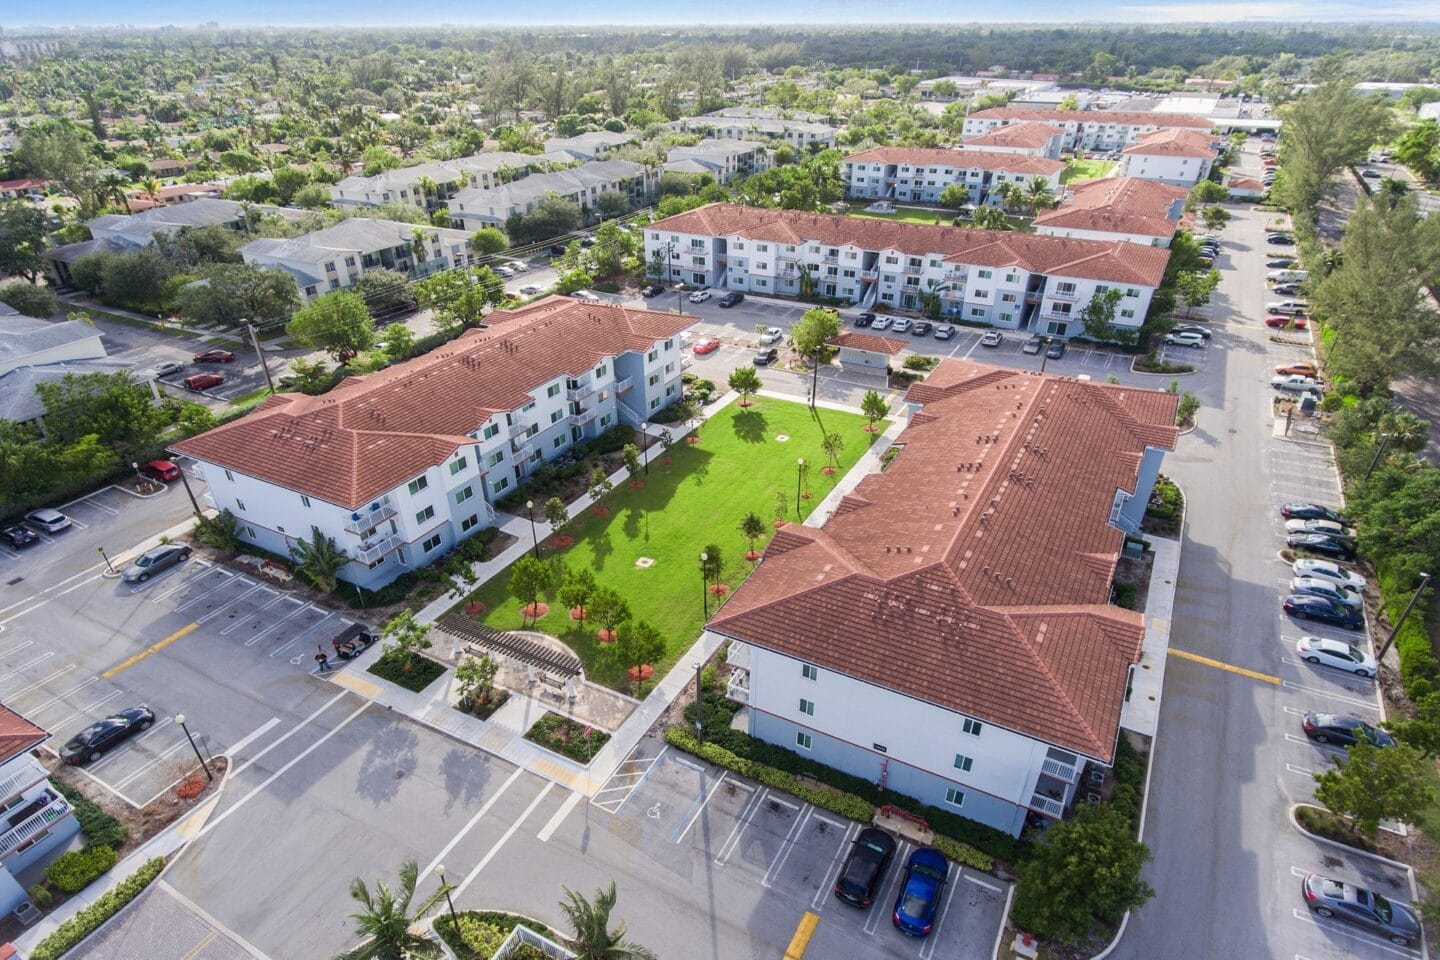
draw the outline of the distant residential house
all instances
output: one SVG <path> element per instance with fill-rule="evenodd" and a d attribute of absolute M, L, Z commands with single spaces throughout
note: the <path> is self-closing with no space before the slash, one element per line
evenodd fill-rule
<path fill-rule="evenodd" d="M 719 112 L 685 118 L 668 125 L 671 129 L 698 134 L 711 139 L 761 141 L 776 143 L 785 143 L 796 149 L 827 149 L 836 146 L 837 129 L 829 124 L 812 120 L 789 119 L 771 115 L 771 111 L 756 110 L 740 115 Z"/>
<path fill-rule="evenodd" d="M 194 169 L 196 164 L 187 160 L 179 160 L 168 158 L 162 158 L 146 162 L 147 167 L 152 175 L 163 177 L 180 176 Z"/>
<path fill-rule="evenodd" d="M 594 161 L 607 159 L 618 149 L 635 141 L 637 137 L 632 133 L 618 133 L 607 131 L 592 131 L 569 137 L 556 137 L 546 140 L 542 145 L 543 154 L 566 154 L 566 160 Z"/>
<path fill-rule="evenodd" d="M 1137 141 L 1140 136 L 1159 130 L 1177 128 L 1208 134 L 1214 123 L 1206 118 L 1182 114 L 1093 110 L 1081 111 L 1008 107 L 998 107 L 972 113 L 965 119 L 962 135 L 966 138 L 982 136 L 1004 125 L 1038 122 L 1058 126 L 1066 133 L 1061 145 L 1061 150 L 1118 150 Z"/>
<path fill-rule="evenodd" d="M 1177 396 L 1158 391 L 946 359 L 904 398 L 911 413 L 884 471 L 864 476 L 822 525 L 785 524 L 776 531 L 756 569 L 706 626 L 729 641 L 727 696 L 749 708 L 742 714 L 748 734 L 853 776 L 1017 836 L 1033 816 L 1059 820 L 1082 794 L 1086 771 L 1114 765 L 1132 673 L 1141 657 L 1146 618 L 1109 601 L 1117 565 L 1127 537 L 1136 534 L 1166 452 L 1175 448 Z"/>
<path fill-rule="evenodd" d="M 1143 135 L 1130 145 L 1124 148 L 1120 171 L 1122 175 L 1157 180 L 1189 188 L 1207 177 L 1221 150 L 1219 140 L 1210 134 L 1183 129 L 1164 129 Z"/>
<path fill-rule="evenodd" d="M 129 364 L 108 360 L 100 331 L 90 324 L 80 320 L 52 321 L 27 317 L 0 303 L 0 420 L 25 423 L 41 420 L 47 412 L 35 389 L 36 383 L 58 382 L 68 374 L 111 372 L 129 369 Z"/>
<path fill-rule="evenodd" d="M 328 292 L 352 286 L 368 269 L 387 268 L 418 278 L 443 269 L 464 267 L 478 259 L 468 246 L 468 234 L 460 230 L 353 216 L 333 226 L 292 239 L 257 238 L 241 248 L 243 261 L 261 267 L 278 268 L 292 275 L 303 303 L 309 303 Z"/>
<path fill-rule="evenodd" d="M 914 147 L 885 147 L 872 148 L 843 158 L 839 165 L 850 197 L 936 204 L 947 187 L 958 182 L 968 188 L 971 205 L 999 205 L 998 187 L 1009 182 L 1024 187 L 1035 177 L 1045 181 L 1053 194 L 1058 196 L 1064 163 L 1052 158 L 1013 153 Z"/>
<path fill-rule="evenodd" d="M 1159 247 L 1169 247 L 1183 216 L 1189 190 L 1159 181 L 1128 177 L 1113 177 L 1070 185 L 1059 207 L 1040 213 L 1031 223 L 1038 234 L 1099 240 L 1119 240 Z"/>
<path fill-rule="evenodd" d="M 659 169 L 638 163 L 619 159 L 587 163 L 575 168 L 549 173 L 537 174 L 487 190 L 472 188 L 459 192 L 448 206 L 450 220 L 467 231 L 489 226 L 502 226 L 510 217 L 531 212 L 547 194 L 553 193 L 578 206 L 587 220 L 593 217 L 598 197 L 609 192 L 620 192 L 628 198 L 632 206 L 645 206 L 657 195 L 659 184 Z"/>
<path fill-rule="evenodd" d="M 1017 123 L 996 128 L 988 133 L 965 139 L 961 146 L 966 151 L 995 152 L 1021 154 L 1059 160 L 1061 153 L 1061 144 L 1065 138 L 1064 131 L 1052 124 L 1040 123 Z"/>
<path fill-rule="evenodd" d="M 1241 176 L 1232 176 L 1227 178 L 1224 184 L 1232 200 L 1259 200 L 1269 191 L 1262 181 L 1254 178 Z"/>
<path fill-rule="evenodd" d="M 432 162 L 390 170 L 374 176 L 353 176 L 345 178 L 331 187 L 332 202 L 336 205 L 374 207 L 387 203 L 411 205 L 430 211 L 446 205 L 460 191 L 470 189 L 492 189 L 512 179 L 527 175 L 535 164 L 543 164 L 542 158 L 532 155 L 509 152 L 491 152 L 450 160 Z M 427 189 L 421 185 L 427 178 L 435 185 Z"/>
<path fill-rule="evenodd" d="M 43 194 L 46 188 L 52 183 L 48 180 L 31 178 L 24 178 L 4 181 L 0 181 L 0 200 L 16 200 L 35 194 Z"/>
<path fill-rule="evenodd" d="M 144 190 L 132 191 L 127 194 L 127 206 L 132 214 L 161 207 L 207 198 L 218 198 L 223 191 L 223 185 L 216 183 L 207 183 L 191 184 L 180 183 L 163 186 L 153 196 Z"/>
<path fill-rule="evenodd" d="M 728 184 L 735 176 L 747 176 L 768 169 L 771 164 L 770 149 L 763 142 L 722 139 L 706 139 L 696 145 L 670 148 L 663 170 L 687 173 L 709 173 L 721 184 Z"/>

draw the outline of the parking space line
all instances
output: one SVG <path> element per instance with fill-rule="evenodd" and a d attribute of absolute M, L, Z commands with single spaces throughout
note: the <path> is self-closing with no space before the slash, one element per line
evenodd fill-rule
<path fill-rule="evenodd" d="M 280 723 L 280 719 L 276 717 L 272 718 L 234 744 L 224 750 L 223 754 L 229 757 L 232 762 L 237 754 L 271 729 Z"/>
<path fill-rule="evenodd" d="M 77 668 L 77 665 L 72 663 L 21 689 L 5 695 L 12 701 L 19 698 L 41 686 L 58 678 L 68 672 Z"/>
<path fill-rule="evenodd" d="M 890 914 L 888 908 L 881 905 L 893 903 L 894 894 L 899 882 L 899 876 L 906 871 L 902 869 L 890 870 L 890 877 L 886 880 L 884 893 L 876 897 L 868 912 L 863 929 L 867 935 L 872 935 L 877 931 L 880 917 Z M 902 841 L 896 851 L 894 861 L 897 865 L 907 863 L 911 848 L 909 841 Z"/>
<path fill-rule="evenodd" d="M 182 612 L 190 607 L 195 605 L 207 597 L 229 586 L 232 580 L 246 581 L 244 577 L 215 568 L 214 572 L 218 572 L 228 578 L 209 589 L 185 601 L 175 608 L 175 612 Z M 158 602 L 170 594 L 166 594 L 158 597 L 151 597 L 152 602 Z"/>
<path fill-rule="evenodd" d="M 582 793 L 571 791 L 569 795 L 549 821 L 543 826 L 537 835 L 537 839 L 541 842 L 547 842 L 582 798 Z"/>
<path fill-rule="evenodd" d="M 233 606 L 237 605 L 253 594 L 260 591 L 274 592 L 272 589 L 260 583 L 256 583 L 244 593 L 223 603 L 214 610 L 198 618 L 198 622 L 204 623 L 218 616 Z"/>
<path fill-rule="evenodd" d="M 188 740 L 182 739 L 166 749 L 149 762 L 145 764 L 137 770 L 115 784 L 116 789 L 122 789 L 140 778 L 188 745 Z"/>
<path fill-rule="evenodd" d="M 939 938 L 939 931 L 948 913 L 959 883 L 951 883 L 945 897 L 945 901 L 933 921 L 932 935 L 927 938 L 919 953 L 921 960 L 929 960 L 934 954 L 935 946 Z M 958 873 L 962 870 L 957 864 L 949 868 Z"/>
<path fill-rule="evenodd" d="M 1375 707 L 1375 702 L 1336 692 L 1313 688 L 1289 681 L 1284 681 L 1282 686 L 1286 688 L 1304 692 L 1309 694 L 1323 696 L 1339 700 L 1345 703 L 1367 707 Z M 1292 664 L 1303 669 L 1308 669 L 1309 665 L 1285 657 L 1282 662 Z"/>
<path fill-rule="evenodd" d="M 35 714 L 59 703 L 66 698 L 78 692 L 99 680 L 99 676 L 92 676 L 66 692 L 57 695 L 37 706 L 29 709 L 26 713 Z"/>
<path fill-rule="evenodd" d="M 274 622 L 268 627 L 245 641 L 244 645 L 248 647 L 257 644 L 261 639 L 281 626 L 293 617 L 301 613 L 311 605 L 302 599 L 285 594 L 280 594 L 276 600 L 265 606 L 264 610 L 280 600 L 285 600 L 296 604 L 296 608 L 282 618 Z M 270 653 L 271 658 L 275 656 L 286 647 L 282 647 Z M 324 619 L 328 619 L 335 612 L 331 611 Z"/>
<path fill-rule="evenodd" d="M 161 650 L 192 632 L 199 627 L 199 622 L 191 622 L 173 633 L 167 637 L 100 674 L 102 678 L 109 679 L 143 659 Z"/>
<path fill-rule="evenodd" d="M 494 857 L 555 786 L 554 781 L 546 781 L 543 788 L 519 816 L 477 864 L 454 891 L 454 896 L 459 897 Z"/>
<path fill-rule="evenodd" d="M 696 807 L 690 818 L 684 825 L 678 836 L 674 837 L 674 842 L 678 844 L 683 841 L 689 830 L 701 814 L 708 803 L 718 789 L 728 779 L 728 770 L 721 776 L 702 797 L 701 801 Z M 754 790 L 748 785 L 735 781 L 731 783 L 737 787 Z"/>
<path fill-rule="evenodd" d="M 143 732 L 134 738 L 132 743 L 137 744 L 149 738 L 167 724 L 172 722 L 172 718 L 166 717 L 152 725 L 151 729 Z M 89 769 L 95 770 L 111 762 L 118 757 L 124 756 L 126 754 L 115 752 L 111 752 L 106 754 L 99 760 L 89 765 Z"/>
<path fill-rule="evenodd" d="M 269 752 L 274 749 L 314 721 L 318 716 L 344 697 L 348 691 L 342 691 L 323 704 L 302 721 L 237 768 L 231 776 L 237 776 L 243 773 L 251 766 Z"/>
<path fill-rule="evenodd" d="M 705 772 L 705 768 L 701 765 L 681 756 L 676 756 L 675 762 L 696 772 Z"/>
<path fill-rule="evenodd" d="M 762 885 L 767 888 L 771 887 L 780 870 L 794 849 L 799 837 L 815 808 L 807 804 L 805 809 L 792 826 L 781 846 L 781 852 L 762 880 Z"/>
<path fill-rule="evenodd" d="M 227 627 L 223 628 L 219 632 L 221 636 L 228 636 L 229 633 L 241 626 L 282 600 L 288 599 L 292 599 L 285 594 L 276 592 L 276 596 L 272 599 L 262 605 L 249 616 L 242 618 L 237 618 L 236 622 Z"/>
<path fill-rule="evenodd" d="M 1303 911 L 1298 908 L 1292 908 L 1292 914 L 1297 919 L 1311 924 L 1329 935 L 1338 934 L 1344 935 L 1397 956 L 1411 958 L 1423 955 L 1419 951 L 1405 950 L 1397 948 L 1370 936 L 1349 929 L 1337 922 L 1322 923 L 1308 911 Z"/>
<path fill-rule="evenodd" d="M 20 673 L 27 668 L 51 658 L 55 655 L 53 651 L 42 654 L 33 659 L 22 664 L 6 674 L 0 675 L 0 682 Z"/>
<path fill-rule="evenodd" d="M 151 602 L 158 603 L 189 585 L 202 579 L 213 573 L 218 573 L 227 578 L 235 575 L 227 571 L 214 567 L 197 557 L 193 562 L 199 565 L 193 572 L 189 573 L 169 589 L 149 598 Z"/>
<path fill-rule="evenodd" d="M 979 879 L 967 873 L 962 874 L 964 879 L 976 885 L 986 889 L 998 895 L 1003 892 L 1002 888 L 996 886 L 985 881 Z"/>
<path fill-rule="evenodd" d="M 337 614 L 335 611 L 329 611 L 319 621 L 297 634 L 285 643 L 271 652 L 269 656 L 274 657 L 281 654 L 301 639 L 313 633 Z M 317 610 L 324 609 L 311 604 L 306 604 L 307 607 L 313 607 Z M 350 621 L 342 619 L 342 622 L 348 625 Z"/>
<path fill-rule="evenodd" d="M 734 849 L 738 847 L 740 837 L 748 827 L 755 812 L 763 803 L 769 792 L 768 787 L 753 794 L 741 811 L 731 832 L 722 845 L 713 860 L 716 865 L 723 866 Z"/>
<path fill-rule="evenodd" d="M 417 882 L 428 876 L 459 843 L 493 806 L 524 773 L 526 768 L 516 767 L 510 775 L 462 828 L 445 845 L 417 877 Z"/>
<path fill-rule="evenodd" d="M 94 702 L 78 709 L 53 722 L 51 726 L 55 728 L 64 727 L 83 714 L 94 713 L 97 708 L 121 695 L 121 690 L 115 689 L 105 696 Z"/>
<path fill-rule="evenodd" d="M 34 640 L 26 640 L 21 642 L 16 646 L 0 654 L 0 662 L 12 655 L 34 644 Z"/>
<path fill-rule="evenodd" d="M 1287 771 L 1306 777 L 1312 777 L 1316 774 L 1313 770 L 1288 763 L 1285 764 Z"/>
<path fill-rule="evenodd" d="M 658 755 L 651 759 L 638 780 L 631 784 L 629 789 L 612 811 L 605 806 L 612 801 L 607 800 L 603 803 L 596 802 L 592 797 L 592 804 L 606 810 L 612 814 L 617 814 L 645 781 L 661 759 L 670 749 L 667 743 Z M 644 761 L 626 760 L 627 763 Z"/>
<path fill-rule="evenodd" d="M 818 911 L 822 908 L 822 901 L 827 893 L 832 891 L 834 885 L 838 880 L 838 875 L 843 866 L 844 857 L 862 827 L 857 823 L 852 823 L 847 826 L 842 834 L 840 843 L 825 873 L 822 877 L 822 883 L 811 902 L 811 907 Z"/>

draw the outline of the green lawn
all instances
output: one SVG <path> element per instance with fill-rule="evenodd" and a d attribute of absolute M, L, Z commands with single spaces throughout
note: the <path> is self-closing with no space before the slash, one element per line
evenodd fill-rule
<path fill-rule="evenodd" d="M 860 210 L 849 211 L 851 216 L 874 219 L 896 220 L 931 225 L 938 223 L 945 225 L 951 225 L 956 214 L 952 211 L 900 206 L 892 213 L 873 213 Z"/>
<path fill-rule="evenodd" d="M 1117 164 L 1113 161 L 1108 161 L 1095 159 L 1069 160 L 1061 176 L 1061 183 L 1080 182 L 1102 178 L 1108 175 Z"/>
<path fill-rule="evenodd" d="M 701 427 L 699 444 L 678 441 L 670 450 L 671 465 L 656 458 L 641 489 L 622 483 L 600 504 L 612 513 L 600 518 L 592 508 L 575 518 L 570 531 L 577 543 L 553 552 L 542 543 L 542 557 L 559 556 L 570 567 L 590 566 L 598 584 L 616 589 L 626 600 L 634 618 L 650 622 L 666 639 L 667 653 L 655 671 L 661 676 L 697 638 L 704 620 L 698 556 L 710 543 L 720 546 L 724 568 L 722 580 L 733 592 L 753 566 L 743 558 L 748 545 L 737 529 L 742 517 L 752 510 L 769 524 L 775 518 L 776 494 L 783 491 L 789 500 L 789 519 L 795 519 L 797 457 L 814 464 L 808 483 L 813 499 L 801 502 L 802 513 L 808 513 L 868 448 L 873 436 L 863 430 L 863 416 L 820 409 L 814 415 L 806 405 L 758 397 L 747 410 L 731 404 Z M 601 655 L 594 624 L 576 625 L 558 602 L 551 602 L 551 612 L 540 619 L 537 628 L 563 639 L 584 661 L 588 677 L 614 686 L 624 679 L 620 669 Z M 509 574 L 502 574 L 479 589 L 472 598 L 487 605 L 482 621 L 498 630 L 521 627 L 519 604 L 509 593 Z M 822 430 L 841 434 L 845 445 L 836 475 L 823 475 Z M 635 566 L 640 556 L 654 559 L 649 569 Z"/>

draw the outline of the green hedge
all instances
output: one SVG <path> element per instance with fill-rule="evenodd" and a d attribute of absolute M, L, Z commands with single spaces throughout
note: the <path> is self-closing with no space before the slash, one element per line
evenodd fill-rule
<path fill-rule="evenodd" d="M 740 774 L 771 788 L 799 797 L 815 806 L 863 823 L 871 821 L 874 809 L 871 802 L 853 794 L 811 787 L 794 774 L 741 756 L 714 742 L 699 743 L 692 731 L 682 727 L 670 727 L 665 732 L 665 740 L 671 745 L 696 755 L 716 765 Z M 937 831 L 934 846 L 951 860 L 988 873 L 994 869 L 994 859 L 981 851 Z"/>
<path fill-rule="evenodd" d="M 534 723 L 524 735 L 526 739 L 583 764 L 589 763 L 595 755 L 610 739 L 609 733 L 555 713 L 547 712 Z"/>
<path fill-rule="evenodd" d="M 490 911 L 460 911 L 453 921 L 449 915 L 438 916 L 434 924 L 436 932 L 461 960 L 490 960 L 495 950 L 516 926 L 523 925 L 533 932 L 552 940 L 556 939 L 555 933 L 542 923 L 513 914 Z"/>
<path fill-rule="evenodd" d="M 1423 605 L 1408 619 L 1396 635 L 1395 646 L 1399 658 L 1402 681 L 1408 695 L 1413 699 L 1429 694 L 1440 679 L 1440 662 L 1434 654 L 1429 634 L 1426 628 Z M 1377 577 L 1386 614 L 1391 623 L 1397 622 L 1414 590 L 1397 576 L 1391 564 L 1377 564 Z"/>
<path fill-rule="evenodd" d="M 135 898 L 158 876 L 165 865 L 164 857 L 157 857 L 146 862 L 132 875 L 99 897 L 95 902 L 64 922 L 29 953 L 30 960 L 56 960 L 78 944 Z"/>
<path fill-rule="evenodd" d="M 387 653 L 383 653 L 369 668 L 368 672 L 413 692 L 420 692 L 444 673 L 446 668 L 437 662 L 417 653 L 411 657 L 410 670 L 405 670 L 404 655 L 394 656 Z"/>
<path fill-rule="evenodd" d="M 60 892 L 73 894 L 83 889 L 110 869 L 117 861 L 117 853 L 109 846 L 87 846 L 81 850 L 64 853 L 49 864 L 45 872 L 46 883 Z"/>
<path fill-rule="evenodd" d="M 61 793 L 74 810 L 77 821 L 84 835 L 87 846 L 106 846 L 118 851 L 129 838 L 128 827 L 121 821 L 107 813 L 94 802 L 74 787 L 62 781 L 52 780 L 52 785 Z"/>

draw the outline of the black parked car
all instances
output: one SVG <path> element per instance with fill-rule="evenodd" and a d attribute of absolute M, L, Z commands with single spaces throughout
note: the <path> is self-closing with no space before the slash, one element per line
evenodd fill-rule
<path fill-rule="evenodd" d="M 1066 341 L 1062 340 L 1053 340 L 1046 352 L 1047 359 L 1057 360 L 1062 358 L 1066 351 Z"/>
<path fill-rule="evenodd" d="M 642 295 L 648 298 L 663 294 L 666 290 L 663 286 L 656 284 L 652 284 L 642 288 Z"/>
<path fill-rule="evenodd" d="M 742 302 L 745 298 L 743 293 L 733 291 L 727 293 L 719 299 L 718 306 L 722 308 L 727 308 L 732 307 Z"/>
<path fill-rule="evenodd" d="M 910 333 L 913 336 L 927 336 L 931 333 L 933 326 L 929 321 L 917 321 L 911 326 Z"/>
<path fill-rule="evenodd" d="M 548 252 L 551 256 L 556 257 L 563 256 L 566 252 L 566 247 L 562 244 L 551 245 Z"/>
<path fill-rule="evenodd" d="M 834 892 L 837 898 L 857 907 L 868 907 L 873 901 L 884 880 L 889 864 L 895 853 L 896 845 L 891 835 L 880 829 L 871 827 L 861 831 L 855 840 L 834 885 Z"/>
<path fill-rule="evenodd" d="M 39 537 L 35 532 L 24 526 L 18 525 L 13 525 L 0 529 L 0 539 L 13 548 L 23 548 L 38 542 Z"/>
<path fill-rule="evenodd" d="M 1352 561 L 1355 556 L 1354 543 L 1336 539 L 1323 534 L 1307 533 L 1296 533 L 1287 536 L 1287 546 L 1304 550 L 1342 561 Z"/>
<path fill-rule="evenodd" d="M 1352 716 L 1307 712 L 1303 718 L 1302 729 L 1307 737 L 1320 743 L 1331 743 L 1347 746 L 1363 741 L 1378 747 L 1395 746 L 1395 740 L 1388 733 Z"/>
<path fill-rule="evenodd" d="M 106 752 L 116 747 L 131 737 L 150 728 L 155 720 L 155 714 L 145 704 L 116 713 L 86 728 L 66 742 L 60 751 L 61 759 L 68 764 L 81 765 L 97 761 Z"/>
<path fill-rule="evenodd" d="M 778 357 L 778 351 L 774 348 L 767 348 L 759 351 L 753 356 L 752 361 L 754 366 L 766 366 L 774 362 Z"/>
<path fill-rule="evenodd" d="M 1281 510 L 1282 516 L 1288 519 L 1317 519 L 1330 521 L 1349 526 L 1349 520 L 1343 515 L 1331 508 L 1319 504 L 1303 502 L 1290 502 L 1282 505 Z"/>
<path fill-rule="evenodd" d="M 1365 625 L 1362 611 L 1336 604 L 1323 597 L 1293 593 L 1282 600 L 1282 606 L 1286 614 L 1300 620 L 1311 620 L 1334 625 L 1353 630 L 1361 630 Z"/>
<path fill-rule="evenodd" d="M 1178 334 L 1189 333 L 1196 334 L 1207 340 L 1211 339 L 1212 335 L 1212 330 L 1196 324 L 1181 324 L 1172 328 L 1170 332 L 1173 334 Z"/>
<path fill-rule="evenodd" d="M 865 312 L 856 316 L 853 322 L 854 327 L 859 328 L 865 328 L 871 326 L 876 316 L 873 312 Z"/>

